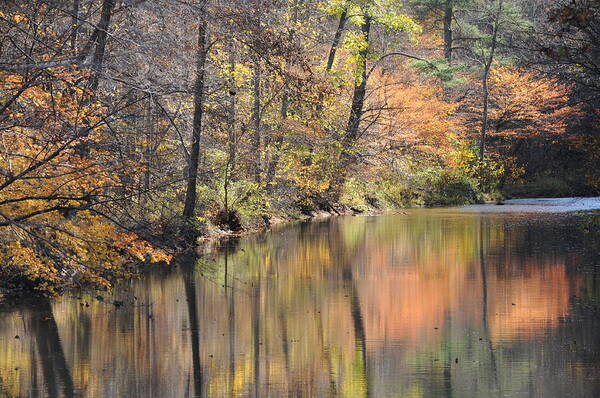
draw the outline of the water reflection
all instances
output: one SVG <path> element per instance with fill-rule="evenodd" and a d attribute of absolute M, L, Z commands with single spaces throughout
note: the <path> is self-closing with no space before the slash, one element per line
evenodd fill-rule
<path fill-rule="evenodd" d="M 181 258 L 178 268 L 158 270 L 118 288 L 109 298 L 86 295 L 14 308 L 0 313 L 0 397 L 62 396 L 118 397 L 283 396 L 405 397 L 600 396 L 598 317 L 599 291 L 598 272 L 586 262 L 597 259 L 585 249 L 580 234 L 567 216 L 537 215 L 533 216 L 460 214 L 449 211 L 415 210 L 406 215 L 374 217 L 347 217 L 289 227 L 227 245 L 210 256 Z"/>

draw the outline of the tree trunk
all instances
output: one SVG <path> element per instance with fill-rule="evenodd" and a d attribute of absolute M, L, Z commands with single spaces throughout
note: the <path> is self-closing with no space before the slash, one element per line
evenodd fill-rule
<path fill-rule="evenodd" d="M 444 24 L 443 28 L 444 50 L 444 55 L 448 63 L 451 64 L 452 58 L 452 52 L 453 38 L 452 29 L 453 7 L 453 0 L 446 0 L 445 5 Z"/>
<path fill-rule="evenodd" d="M 344 29 L 345 24 L 347 20 L 347 11 L 348 10 L 344 9 L 340 16 L 339 22 L 333 39 L 328 58 L 326 68 L 326 72 L 329 73 L 332 69 L 335 59 L 337 51 L 341 38 L 342 33 Z M 324 93 L 320 92 L 318 97 L 317 106 L 317 113 L 321 112 L 323 108 L 322 104 L 323 98 L 323 94 Z"/>
<path fill-rule="evenodd" d="M 229 142 L 229 166 L 231 170 L 235 169 L 237 148 L 237 133 L 236 126 L 237 128 L 236 117 L 236 101 L 237 85 L 233 74 L 230 80 L 230 119 Z M 235 71 L 236 63 L 236 48 L 234 44 L 232 46 L 230 57 L 230 66 L 232 73 Z"/>
<path fill-rule="evenodd" d="M 497 12 L 495 18 L 493 30 L 492 39 L 489 57 L 487 59 L 484 66 L 484 70 L 482 78 L 483 83 L 482 92 L 483 105 L 482 116 L 482 121 L 480 141 L 480 147 L 479 160 L 483 161 L 485 153 L 485 149 L 487 133 L 488 121 L 489 99 L 489 95 L 488 82 L 489 74 L 494 57 L 497 42 L 497 38 L 500 22 L 500 17 L 502 10 L 503 0 L 499 0 Z"/>
<path fill-rule="evenodd" d="M 346 9 L 341 13 L 339 23 L 335 33 L 331 48 L 329 54 L 326 69 L 327 72 L 330 72 L 334 63 L 337 50 L 345 24 L 347 20 L 347 11 Z"/>
<path fill-rule="evenodd" d="M 344 9 L 341 14 L 339 21 L 331 46 L 328 57 L 326 68 L 327 73 L 331 72 L 335 59 L 340 42 L 341 38 L 345 25 L 348 19 L 347 14 L 347 9 Z M 323 111 L 323 102 L 324 96 L 323 92 L 319 92 L 316 109 L 316 113 L 319 114 Z M 309 153 L 311 154 L 306 161 L 306 165 L 312 165 L 312 156 L 314 149 L 313 144 L 311 141 L 308 146 L 309 148 Z"/>
<path fill-rule="evenodd" d="M 187 175 L 187 185 L 183 217 L 185 221 L 189 221 L 194 215 L 196 206 L 198 170 L 200 149 L 200 144 L 202 129 L 203 106 L 205 77 L 205 67 L 208 49 L 206 45 L 207 37 L 207 21 L 205 13 L 206 0 L 202 5 L 200 12 L 198 34 L 197 62 L 196 69 L 196 78 L 194 92 L 194 110 L 192 140 Z"/>
<path fill-rule="evenodd" d="M 365 16 L 365 21 L 361 29 L 362 33 L 367 44 L 363 50 L 359 52 L 361 62 L 358 66 L 360 74 L 360 81 L 355 85 L 353 95 L 351 110 L 345 137 L 343 150 L 346 152 L 351 149 L 351 148 L 359 136 L 359 128 L 362 115 L 366 92 L 367 78 L 367 64 L 366 66 L 368 51 L 369 36 L 371 23 L 371 16 Z"/>
<path fill-rule="evenodd" d="M 347 171 L 353 160 L 352 150 L 359 137 L 359 131 L 363 110 L 366 93 L 367 77 L 367 65 L 368 47 L 371 22 L 371 17 L 366 15 L 364 17 L 365 21 L 361 28 L 361 31 L 367 44 L 364 49 L 359 52 L 360 63 L 356 66 L 359 77 L 355 84 L 350 114 L 346 131 L 342 141 L 342 147 L 337 170 L 337 174 L 333 177 L 328 190 L 330 196 L 330 200 L 337 201 L 341 193 L 342 187 L 345 181 Z"/>
<path fill-rule="evenodd" d="M 224 179 L 224 206 L 226 214 L 229 214 L 229 185 L 233 175 L 236 163 L 237 143 L 236 116 L 236 103 L 237 87 L 233 73 L 234 73 L 236 65 L 236 49 L 235 42 L 232 40 L 231 44 L 229 61 L 230 65 L 229 88 L 229 112 L 230 122 L 228 136 L 228 155 Z"/>
<path fill-rule="evenodd" d="M 100 75 L 102 71 L 104 57 L 110 23 L 111 14 L 115 4 L 115 0 L 104 0 L 103 2 L 100 20 L 98 24 L 98 33 L 96 39 L 96 46 L 92 61 L 92 67 L 94 71 L 90 87 L 92 90 L 96 90 L 98 86 Z"/>

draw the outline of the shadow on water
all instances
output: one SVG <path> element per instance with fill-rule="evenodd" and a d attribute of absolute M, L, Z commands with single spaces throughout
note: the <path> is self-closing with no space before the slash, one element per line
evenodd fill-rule
<path fill-rule="evenodd" d="M 192 375 L 194 390 L 193 396 L 198 398 L 203 396 L 203 374 L 201 361 L 200 342 L 200 324 L 198 311 L 197 288 L 195 279 L 196 271 L 196 265 L 198 257 L 194 253 L 189 253 L 184 257 L 177 259 L 179 263 L 183 264 L 184 272 L 183 278 L 184 280 L 190 335 L 192 363 Z"/>
<path fill-rule="evenodd" d="M 34 333 L 39 357 L 39 362 L 41 366 L 48 395 L 54 397 L 65 397 L 70 398 L 75 396 L 73 381 L 71 375 L 65 356 L 60 338 L 58 329 L 50 301 L 46 299 L 40 299 L 35 305 L 31 304 L 28 308 L 31 322 L 31 327 Z"/>
<path fill-rule="evenodd" d="M 352 281 L 349 293 L 351 305 L 352 318 L 356 344 L 356 351 L 360 358 L 362 373 L 362 377 L 364 381 L 364 397 L 371 397 L 369 386 L 369 376 L 368 357 L 366 341 L 366 335 L 359 297 L 358 296 L 356 287 L 353 281 Z"/>
<path fill-rule="evenodd" d="M 351 316 L 355 342 L 355 352 L 358 357 L 359 367 L 359 373 L 364 389 L 364 397 L 371 397 L 369 386 L 369 370 L 367 344 L 367 340 L 359 293 L 356 284 L 352 259 L 355 254 L 349 248 L 344 246 L 344 241 L 339 230 L 339 223 L 331 222 L 329 228 L 329 245 L 337 260 L 339 262 L 342 273 L 342 277 L 347 294 L 346 295 L 349 299 Z"/>

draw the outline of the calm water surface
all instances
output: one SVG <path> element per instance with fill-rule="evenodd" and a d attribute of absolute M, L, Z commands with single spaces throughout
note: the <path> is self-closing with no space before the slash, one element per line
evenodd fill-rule
<path fill-rule="evenodd" d="M 375 217 L 346 217 L 293 225 L 230 243 L 200 259 L 187 258 L 176 267 L 160 269 L 98 298 L 96 294 L 72 295 L 54 301 L 11 307 L 0 312 L 0 397 L 187 397 L 196 396 L 311 397 L 600 397 L 600 269 L 597 243 L 582 234 L 569 214 L 474 213 L 461 210 L 420 210 Z"/>

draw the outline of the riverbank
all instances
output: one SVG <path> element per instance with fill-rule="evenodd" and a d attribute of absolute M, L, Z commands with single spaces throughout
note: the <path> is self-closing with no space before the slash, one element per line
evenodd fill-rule
<path fill-rule="evenodd" d="M 465 213 L 567 213 L 600 211 L 600 197 L 574 197 L 572 198 L 530 198 L 510 199 L 500 202 L 490 202 L 482 204 L 473 204 L 458 206 L 432 207 L 436 208 L 443 208 Z M 280 216 L 269 219 L 269 223 L 262 226 L 256 226 L 236 232 L 228 230 L 223 230 L 214 226 L 208 227 L 208 233 L 198 239 L 198 250 L 203 253 L 210 252 L 214 244 L 222 240 L 243 237 L 266 232 L 275 227 L 285 226 L 292 223 L 326 219 L 330 217 L 354 215 L 372 215 L 399 212 L 403 213 L 409 208 L 424 208 L 424 206 L 418 206 L 390 209 L 369 208 L 365 210 L 344 206 L 332 211 L 316 210 L 298 217 L 290 216 L 284 217 Z M 589 224 L 590 220 L 586 218 L 581 224 Z"/>
<path fill-rule="evenodd" d="M 255 220 L 250 226 L 244 227 L 239 231 L 234 231 L 226 229 L 222 229 L 212 223 L 207 226 L 206 233 L 197 238 L 197 247 L 201 250 L 215 242 L 224 239 L 235 238 L 239 238 L 250 235 L 263 233 L 274 227 L 280 227 L 297 222 L 307 222 L 326 219 L 332 217 L 359 214 L 365 213 L 348 207 L 342 207 L 331 211 L 315 210 L 308 213 L 297 216 L 293 215 L 282 215 L 265 218 L 260 220 Z M 366 213 L 370 214 L 380 212 L 380 210 L 374 209 L 369 209 Z"/>
<path fill-rule="evenodd" d="M 235 231 L 220 228 L 212 222 L 206 221 L 202 235 L 196 239 L 192 246 L 183 246 L 177 243 L 176 239 L 162 245 L 172 258 L 184 255 L 186 251 L 193 250 L 198 254 L 212 251 L 220 241 L 238 238 L 263 233 L 277 226 L 282 227 L 297 222 L 305 222 L 315 220 L 321 220 L 335 216 L 356 214 L 360 211 L 344 206 L 338 206 L 330 211 L 315 210 L 300 214 L 290 214 L 248 219 L 248 224 L 241 226 L 240 230 Z M 67 293 L 72 290 L 94 291 L 100 293 L 112 289 L 117 283 L 144 275 L 148 269 L 153 269 L 157 266 L 169 266 L 169 262 L 153 262 L 140 260 L 129 263 L 123 270 L 113 276 L 106 276 L 111 285 L 103 289 L 98 289 L 96 285 L 89 284 L 73 283 L 64 288 L 50 291 L 39 288 L 28 280 L 15 275 L 6 277 L 0 284 L 0 305 L 18 303 L 28 298 L 36 298 L 42 296 L 59 296 Z"/>
<path fill-rule="evenodd" d="M 196 245 L 192 248 L 199 254 L 206 254 L 216 249 L 223 240 L 235 239 L 263 233 L 273 228 L 283 227 L 298 222 L 305 222 L 316 221 L 338 216 L 383 214 L 388 212 L 399 211 L 403 209 L 382 209 L 370 208 L 366 210 L 354 208 L 347 206 L 339 206 L 328 211 L 322 210 L 315 210 L 299 215 L 281 215 L 256 220 L 238 231 L 223 229 L 211 223 L 207 223 L 205 233 L 196 240 Z M 503 204 L 474 204 L 456 207 L 446 207 L 455 211 L 466 213 L 561 213 L 600 210 L 600 197 L 592 198 L 550 198 L 528 199 L 512 199 L 501 202 Z M 4 286 L 0 287 L 0 304 L 8 300 L 17 302 L 24 297 L 39 295 L 48 295 L 47 291 L 37 291 L 34 287 L 17 283 L 11 285 L 5 282 Z M 111 280 L 113 286 L 108 287 L 107 290 L 113 287 L 118 281 L 137 277 L 144 274 L 147 269 L 152 268 L 146 261 L 128 266 L 127 273 Z M 191 248 L 177 248 L 172 250 L 171 255 L 176 256 Z M 596 225 L 595 221 L 586 220 L 582 219 L 582 225 Z M 91 286 L 80 285 L 72 287 L 91 290 Z M 55 292 L 58 296 L 70 290 Z"/>

